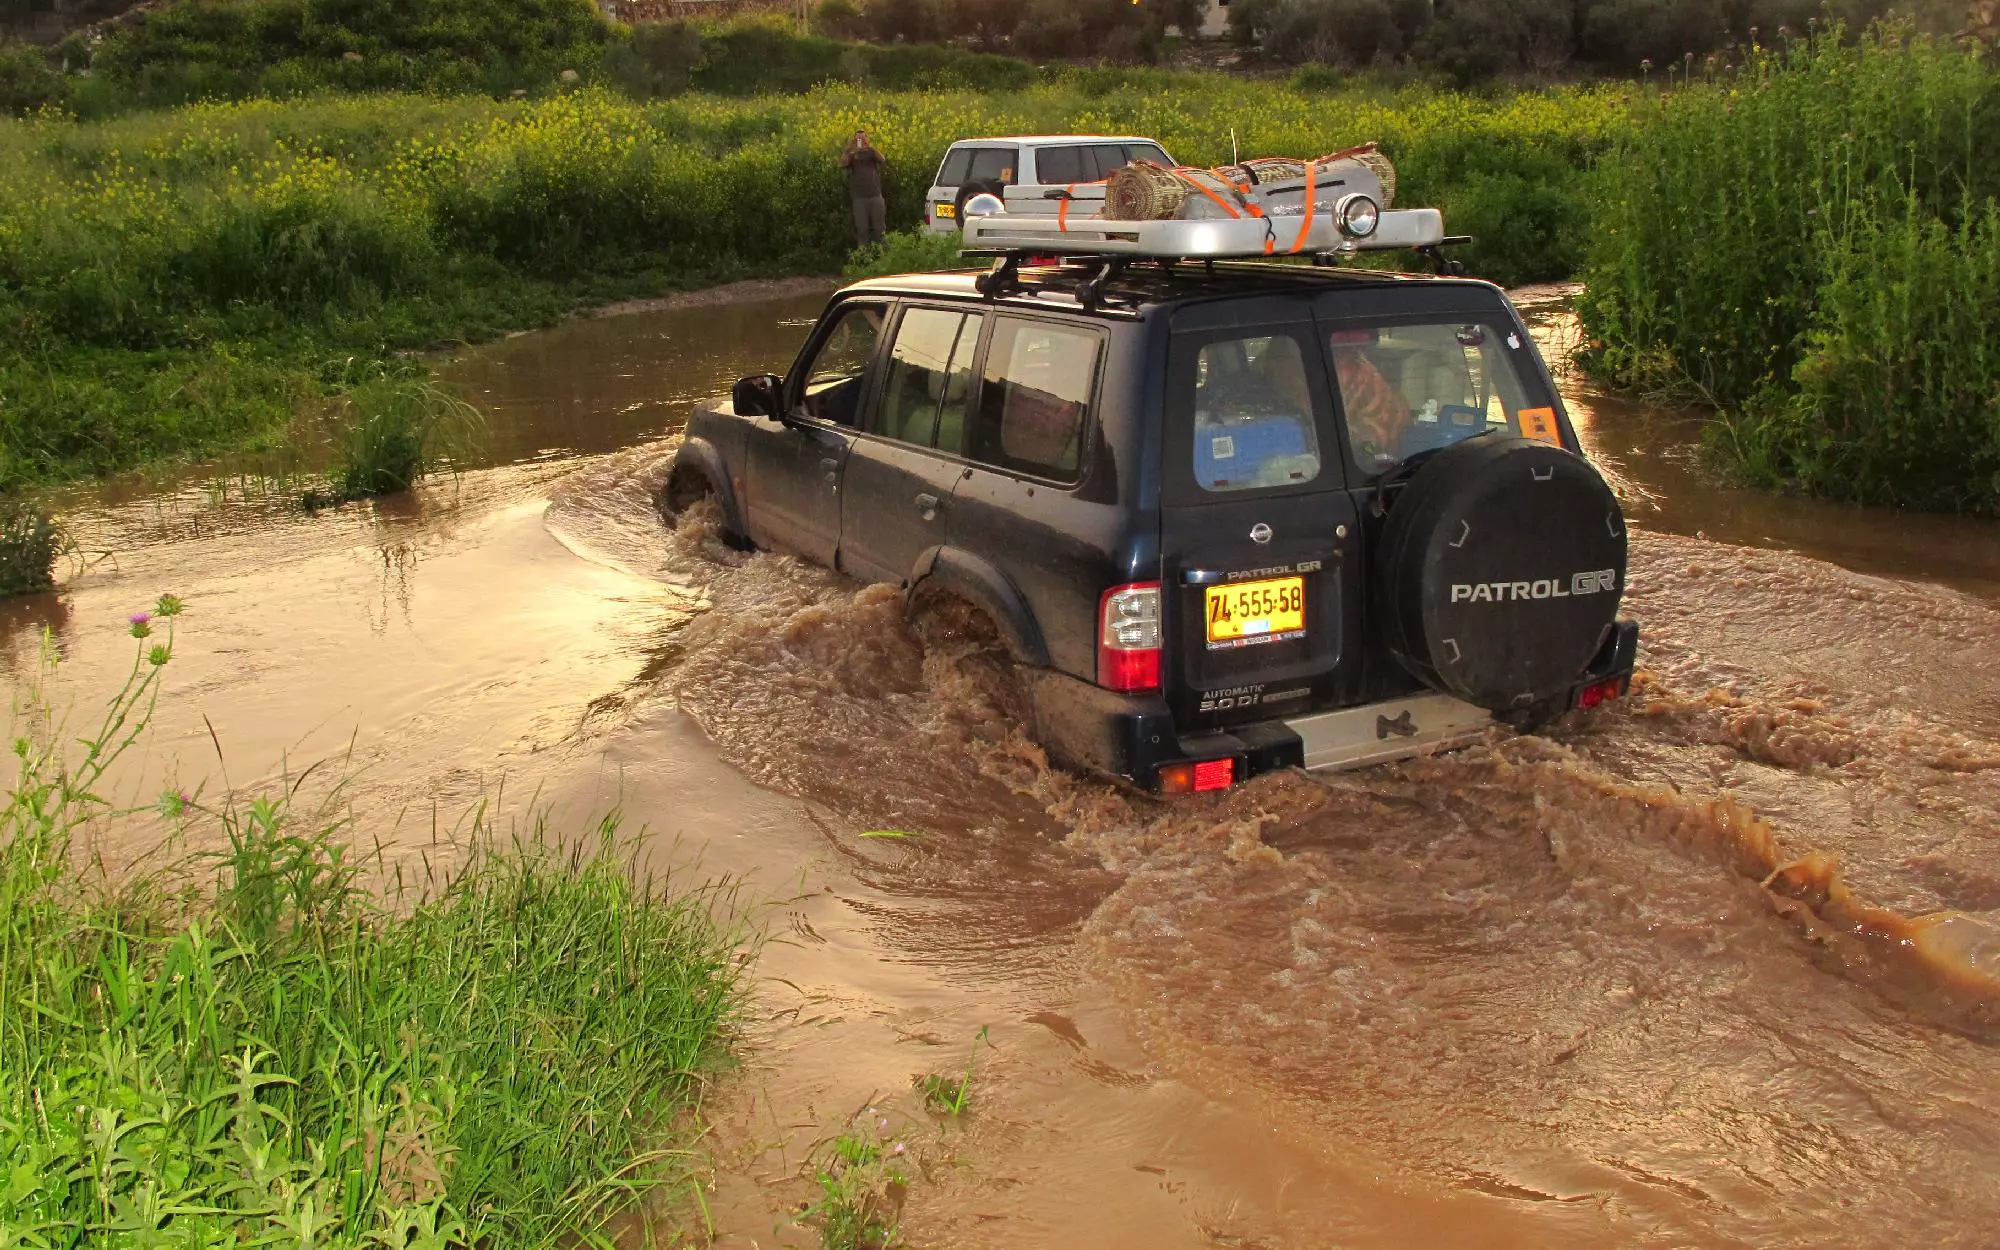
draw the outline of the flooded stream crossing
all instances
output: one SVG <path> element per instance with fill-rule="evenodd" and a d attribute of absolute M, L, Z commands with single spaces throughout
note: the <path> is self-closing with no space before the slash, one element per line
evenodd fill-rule
<path fill-rule="evenodd" d="M 690 404 L 791 359 L 824 290 L 575 322 L 464 353 L 447 367 L 491 420 L 483 462 L 408 499 L 305 515 L 190 484 L 98 493 L 72 517 L 82 547 L 112 552 L 50 595 L 0 608 L 11 685 L 29 681 L 44 624 L 65 661 L 54 690 L 81 715 L 103 701 L 131 662 L 124 616 L 169 591 L 189 604 L 152 740 L 124 782 L 136 803 L 167 785 L 248 793 L 339 779 L 357 840 L 414 869 L 441 855 L 480 800 L 576 829 L 616 806 L 659 863 L 738 879 L 770 929 L 738 1072 L 713 1097 L 717 1245 L 814 1245 L 786 1222 L 806 1150 L 868 1106 L 920 1148 L 906 1235 L 921 1246 L 1988 1245 L 2000 1223 L 2000 811 L 2000 525 L 1775 499 L 1709 483 L 1694 460 L 1694 419 L 1641 410 L 1566 380 L 1579 429 L 1624 490 L 1635 527 L 1628 608 L 1646 630 L 1635 696 L 1537 737 L 1505 737 L 1447 756 L 1330 777 L 1267 776 L 1228 795 L 1164 803 L 1051 768 L 994 705 L 992 656 L 923 646 L 903 627 L 899 597 L 777 555 L 729 552 L 698 518 L 663 527 L 653 503 Z M 913 1074 L 961 1068 L 976 1055 L 975 1111 L 940 1128 L 909 1092 Z M 1558 291 L 1522 300 L 1551 343 L 1570 332 Z M 151 849 L 138 834 L 101 848 L 112 865 L 141 864 Z"/>

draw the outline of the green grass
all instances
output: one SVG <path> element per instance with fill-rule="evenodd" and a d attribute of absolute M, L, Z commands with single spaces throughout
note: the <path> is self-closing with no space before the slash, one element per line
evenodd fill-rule
<path fill-rule="evenodd" d="M 798 1221 L 817 1229 L 823 1250 L 884 1250 L 900 1244 L 900 1211 L 911 1180 L 903 1165 L 906 1154 L 903 1144 L 883 1135 L 885 1120 L 877 1124 L 872 1106 L 855 1117 L 855 1124 L 815 1149 L 808 1167 L 820 1194 L 800 1215 Z"/>
<path fill-rule="evenodd" d="M 545 323 L 584 303 L 755 274 L 837 273 L 848 258 L 852 222 L 836 157 L 847 134 L 865 124 L 887 155 L 891 221 L 913 223 L 944 148 L 961 135 L 1075 129 L 1156 134 L 1183 160 L 1206 164 L 1228 159 L 1232 129 L 1243 151 L 1315 153 L 1375 137 L 1401 167 L 1403 203 L 1441 204 L 1453 226 L 1481 236 L 1463 255 L 1475 272 L 1506 282 L 1565 276 L 1580 262 L 1581 228 L 1572 204 L 1588 167 L 1623 125 L 1624 94 L 1583 88 L 1479 97 L 1422 90 L 1303 94 L 1275 85 L 1251 93 L 1223 75 L 1150 73 L 1080 74 L 1018 92 L 890 91 L 836 84 L 799 96 L 740 99 L 696 94 L 645 103 L 594 90 L 509 102 L 476 96 L 352 95 L 205 104 L 102 120 L 0 119 L 0 488 L 49 481 L 271 441 L 298 411 L 320 405 L 399 352 Z"/>
<path fill-rule="evenodd" d="M 927 1108 L 954 1117 L 961 1115 L 970 1105 L 978 1047 L 987 1040 L 988 1028 L 982 1027 L 976 1035 L 963 1073 L 955 1077 L 938 1073 L 920 1075 L 913 1080 L 914 1087 L 922 1097 Z"/>
<path fill-rule="evenodd" d="M 636 878 L 612 819 L 565 851 L 539 836 L 509 845 L 488 836 L 443 885 L 382 900 L 362 887 L 365 862 L 347 851 L 338 822 L 314 821 L 279 801 L 213 803 L 169 792 L 150 818 L 223 847 L 130 882 L 107 882 L 83 870 L 82 830 L 113 815 L 101 795 L 109 768 L 142 737 L 171 652 L 176 601 L 133 621 L 139 649 L 129 679 L 97 727 L 70 741 L 43 707 L 15 746 L 20 773 L 0 812 L 0 1245 L 45 1247 L 306 1245 L 332 1247 L 598 1244 L 611 1222 L 658 1187 L 685 1184 L 684 1125 L 736 1004 L 740 945 L 715 918 L 715 896 Z"/>
<path fill-rule="evenodd" d="M 1852 43 L 1832 35 L 1760 49 L 1737 75 L 1671 79 L 1603 169 L 1595 246 L 1582 307 L 1594 371 L 1618 386 L 1706 400 L 1724 411 L 1708 443 L 1724 466 L 1754 481 L 1850 500 L 1991 513 L 2000 510 L 2000 357 L 1991 328 L 2000 316 L 2000 65 L 1965 50 L 1883 29 Z"/>

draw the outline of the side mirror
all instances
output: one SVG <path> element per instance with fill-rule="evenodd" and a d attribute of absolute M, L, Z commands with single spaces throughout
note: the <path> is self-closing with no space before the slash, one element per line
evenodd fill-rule
<path fill-rule="evenodd" d="M 782 382 L 776 374 L 746 376 L 738 380 L 732 390 L 732 403 L 737 415 L 778 417 Z"/>

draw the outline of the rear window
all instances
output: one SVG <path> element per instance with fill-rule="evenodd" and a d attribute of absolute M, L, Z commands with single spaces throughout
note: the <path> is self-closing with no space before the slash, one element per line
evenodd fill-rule
<path fill-rule="evenodd" d="M 937 185 L 944 187 L 957 187 L 963 185 L 967 179 L 972 159 L 972 149 L 958 148 L 949 151 L 937 176 Z"/>
<path fill-rule="evenodd" d="M 1196 480 L 1206 492 L 1228 492 L 1305 484 L 1319 477 L 1321 462 L 1310 386 L 1299 340 L 1286 334 L 1222 339 L 1202 346 L 1196 356 L 1193 440 L 1193 463 Z"/>
<path fill-rule="evenodd" d="M 1017 149 L 1011 148 L 983 148 L 971 149 L 970 162 L 965 182 L 991 181 L 1005 185 L 1013 185 L 1016 181 Z"/>
<path fill-rule="evenodd" d="M 1059 481 L 1075 481 L 1080 475 L 1083 436 L 1087 426 L 1101 347 L 1101 336 L 1087 328 L 1001 317 L 994 319 L 977 409 L 967 431 L 967 456 L 999 467 Z"/>
<path fill-rule="evenodd" d="M 1327 336 L 1343 418 L 1358 467 L 1368 474 L 1383 474 L 1411 456 L 1495 429 L 1557 445 L 1561 444 L 1554 406 L 1530 404 L 1518 358 L 1528 349 L 1516 330 L 1503 324 L 1451 321 L 1377 326 L 1344 325 Z"/>

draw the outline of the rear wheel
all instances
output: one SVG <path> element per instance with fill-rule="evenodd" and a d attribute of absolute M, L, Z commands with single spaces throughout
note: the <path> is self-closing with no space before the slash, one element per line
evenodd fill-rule
<path fill-rule="evenodd" d="M 950 667 L 952 675 L 944 679 L 948 684 L 965 683 L 969 704 L 996 713 L 1002 730 L 1014 725 L 1032 737 L 1034 733 L 1033 705 L 1027 683 L 991 617 L 982 609 L 951 592 L 928 590 L 920 583 L 910 597 L 907 612 L 911 630 L 925 650 L 927 670 L 933 662 Z"/>
<path fill-rule="evenodd" d="M 965 222 L 965 205 L 974 197 L 981 194 L 989 194 L 1004 199 L 1004 185 L 991 179 L 967 183 L 959 189 L 955 202 L 956 218 L 962 230 Z"/>

